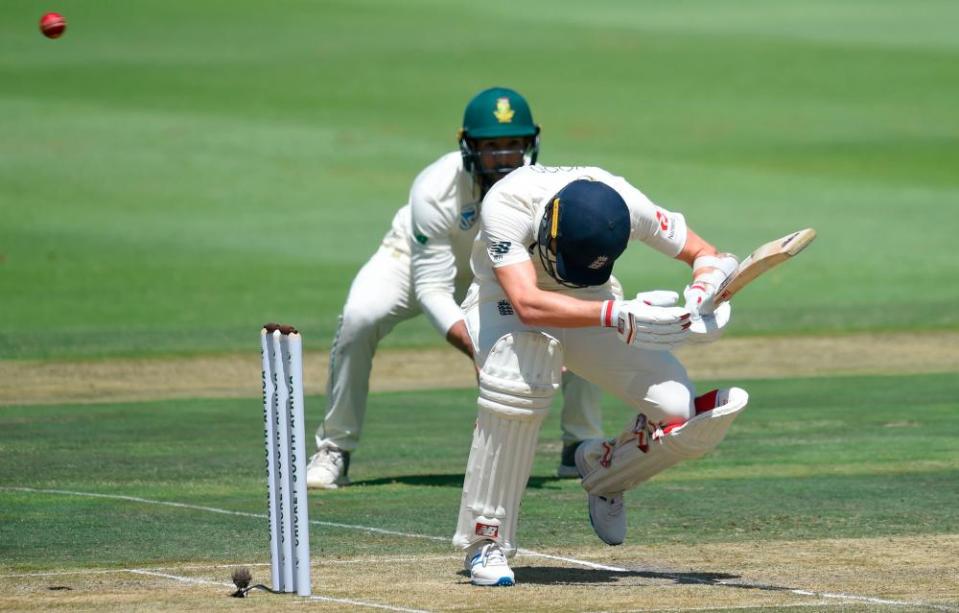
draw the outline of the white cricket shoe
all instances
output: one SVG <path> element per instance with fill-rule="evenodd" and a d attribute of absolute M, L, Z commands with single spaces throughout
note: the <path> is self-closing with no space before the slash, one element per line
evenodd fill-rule
<path fill-rule="evenodd" d="M 468 549 L 464 563 L 465 567 L 470 573 L 471 584 L 481 586 L 514 586 L 514 574 L 508 564 L 505 554 L 496 542 L 488 540 L 483 540 L 474 544 Z"/>
<path fill-rule="evenodd" d="M 622 491 L 617 493 L 601 496 L 588 494 L 588 507 L 590 523 L 598 537 L 606 543 L 613 546 L 622 544 L 625 540 L 627 529 L 627 521 Z M 576 449 L 575 461 L 581 475 L 585 475 L 588 461 L 585 452 L 588 445 L 581 445 Z"/>
<path fill-rule="evenodd" d="M 314 489 L 336 489 L 337 487 L 351 484 L 348 476 L 349 458 L 350 453 L 331 445 L 320 447 L 310 459 L 307 469 L 307 487 Z"/>

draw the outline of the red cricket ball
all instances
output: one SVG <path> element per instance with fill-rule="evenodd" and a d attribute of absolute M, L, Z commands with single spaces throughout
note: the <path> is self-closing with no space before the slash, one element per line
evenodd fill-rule
<path fill-rule="evenodd" d="M 48 38 L 55 39 L 60 37 L 66 29 L 67 23 L 64 17 L 58 13 L 51 12 L 43 15 L 40 20 L 40 29 L 43 35 Z"/>

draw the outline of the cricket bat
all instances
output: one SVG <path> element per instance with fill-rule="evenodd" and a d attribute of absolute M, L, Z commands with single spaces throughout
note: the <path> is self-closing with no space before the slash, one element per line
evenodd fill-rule
<path fill-rule="evenodd" d="M 739 264 L 738 268 L 720 287 L 713 301 L 714 308 L 723 302 L 730 300 L 733 296 L 764 273 L 801 252 L 816 238 L 816 231 L 811 228 L 806 228 L 792 233 L 781 238 L 764 244 L 757 248 Z"/>

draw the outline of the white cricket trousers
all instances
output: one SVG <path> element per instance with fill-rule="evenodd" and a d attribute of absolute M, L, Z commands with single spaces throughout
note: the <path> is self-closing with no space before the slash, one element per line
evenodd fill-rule
<path fill-rule="evenodd" d="M 580 328 L 533 327 L 523 324 L 515 314 L 498 285 L 493 288 L 491 283 L 481 288 L 474 284 L 464 304 L 466 308 L 466 323 L 476 350 L 476 364 L 481 367 L 495 342 L 507 333 L 525 330 L 541 331 L 558 340 L 562 347 L 564 364 L 583 378 L 620 399 L 638 412 L 645 413 L 650 422 L 657 423 L 678 418 L 687 419 L 695 415 L 694 403 L 695 391 L 685 369 L 676 357 L 668 351 L 645 350 L 626 345 L 618 336 L 615 328 L 590 327 Z M 599 287 L 573 290 L 568 294 L 586 300 L 606 300 L 614 297 L 610 289 Z"/>
<path fill-rule="evenodd" d="M 353 281 L 341 316 L 330 353 L 327 389 L 327 408 L 324 420 L 316 432 L 317 448 L 332 445 L 347 451 L 355 450 L 359 442 L 366 410 L 372 361 L 379 342 L 400 322 L 412 318 L 422 312 L 413 287 L 410 255 L 382 246 L 361 269 Z M 597 387 L 570 373 L 564 373 L 562 386 L 564 397 L 561 421 L 563 441 L 569 443 L 603 436 L 600 405 L 601 393 Z"/>

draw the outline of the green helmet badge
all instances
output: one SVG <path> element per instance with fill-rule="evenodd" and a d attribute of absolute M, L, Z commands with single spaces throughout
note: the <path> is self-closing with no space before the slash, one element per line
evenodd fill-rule
<path fill-rule="evenodd" d="M 509 99 L 508 97 L 502 97 L 497 100 L 497 107 L 494 115 L 500 123 L 510 123 L 516 113 L 511 109 Z"/>

